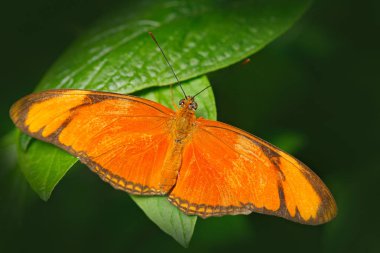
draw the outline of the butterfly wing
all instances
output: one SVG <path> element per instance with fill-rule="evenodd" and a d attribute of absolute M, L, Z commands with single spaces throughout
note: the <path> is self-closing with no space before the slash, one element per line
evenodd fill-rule
<path fill-rule="evenodd" d="M 320 224 L 331 220 L 336 214 L 336 204 L 331 194 L 320 178 L 301 162 L 270 144 L 250 134 L 231 126 L 219 122 L 202 119 L 197 120 L 198 125 L 192 135 L 191 139 L 184 149 L 182 165 L 177 182 L 169 197 L 170 202 L 178 207 L 184 212 L 191 215 L 198 215 L 203 217 L 218 216 L 229 214 L 247 214 L 254 212 L 276 215 L 294 221 L 307 224 Z"/>
<path fill-rule="evenodd" d="M 173 142 L 169 133 L 169 123 L 175 112 L 155 102 L 135 97 L 111 93 L 80 90 L 51 90 L 32 94 L 21 99 L 12 106 L 10 114 L 13 121 L 22 131 L 40 140 L 51 143 L 65 150 L 76 157 L 98 174 L 104 180 L 108 182 L 116 188 L 135 194 L 148 195 L 162 195 L 167 193 L 159 187 L 161 171 L 166 155 Z"/>

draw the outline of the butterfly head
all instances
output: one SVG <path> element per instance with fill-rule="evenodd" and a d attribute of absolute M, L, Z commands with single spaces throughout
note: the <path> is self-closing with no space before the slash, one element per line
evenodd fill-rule
<path fill-rule="evenodd" d="M 197 110 L 198 106 L 194 99 L 194 97 L 188 96 L 186 96 L 186 98 L 180 100 L 179 103 L 179 104 L 181 108 L 185 108 L 193 111 Z"/>

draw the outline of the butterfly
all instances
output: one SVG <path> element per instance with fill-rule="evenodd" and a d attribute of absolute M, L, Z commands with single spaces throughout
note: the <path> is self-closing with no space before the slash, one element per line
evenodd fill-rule
<path fill-rule="evenodd" d="M 318 176 L 309 168 L 295 158 L 267 142 L 251 134 L 237 128 L 221 122 L 196 117 L 197 104 L 194 96 L 185 96 L 180 100 L 178 109 L 173 110 L 153 101 L 133 96 L 107 92 L 73 89 L 59 89 L 30 94 L 17 101 L 10 109 L 10 115 L 15 125 L 25 133 L 35 138 L 55 145 L 73 155 L 115 188 L 137 195 L 166 195 L 171 203 L 186 214 L 204 217 L 243 214 L 255 212 L 279 216 L 296 222 L 315 225 L 327 222 L 336 216 L 337 208 L 333 196 Z"/>

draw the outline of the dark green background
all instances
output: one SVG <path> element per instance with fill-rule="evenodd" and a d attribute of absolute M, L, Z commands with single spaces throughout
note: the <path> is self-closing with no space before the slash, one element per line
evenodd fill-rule
<path fill-rule="evenodd" d="M 278 218 L 256 214 L 221 218 L 199 219 L 188 252 L 232 251 L 265 252 L 279 251 L 300 252 L 380 252 L 379 183 L 379 161 L 380 73 L 380 40 L 375 36 L 380 30 L 380 4 L 376 0 L 353 4 L 357 1 L 324 1 L 315 2 L 302 19 L 286 34 L 252 57 L 250 63 L 245 65 L 238 64 L 209 75 L 216 96 L 219 120 L 232 124 L 271 141 L 283 143 L 280 139 L 296 143 L 298 147 L 295 155 L 315 170 L 330 188 L 337 201 L 339 212 L 337 218 L 328 224 L 316 227 L 297 224 Z M 51 199 L 46 203 L 38 199 L 19 172 L 9 169 L 3 156 L 0 169 L 0 252 L 142 252 L 161 251 L 169 252 L 186 251 L 182 247 L 156 227 L 123 192 L 113 190 L 110 186 L 100 181 L 96 175 L 80 166 L 73 168 L 57 187 Z M 0 107 L 1 123 L 0 134 L 3 135 L 13 128 L 7 113 L 10 105 L 21 96 L 30 93 L 50 66 L 78 35 L 97 18 L 120 1 L 54 1 L 40 0 L 15 2 L 2 5 L 0 46 L 1 50 L 1 102 Z"/>

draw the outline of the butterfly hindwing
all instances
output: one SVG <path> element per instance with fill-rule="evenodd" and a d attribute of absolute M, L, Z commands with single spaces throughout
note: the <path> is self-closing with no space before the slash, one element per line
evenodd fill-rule
<path fill-rule="evenodd" d="M 202 119 L 197 119 L 198 127 L 193 133 L 190 141 L 184 149 L 182 166 L 175 186 L 168 199 L 187 214 L 198 215 L 203 217 L 218 216 L 229 214 L 247 214 L 253 212 L 271 214 L 302 223 L 311 224 L 319 224 L 331 220 L 336 214 L 336 207 L 335 202 L 330 192 L 317 175 L 312 172 L 309 168 L 294 158 L 270 144 L 254 136 L 236 128 L 219 122 Z"/>
<path fill-rule="evenodd" d="M 40 140 L 51 143 L 63 149 L 77 157 L 94 171 L 104 180 L 110 183 L 116 188 L 124 190 L 130 193 L 144 195 L 162 195 L 167 193 L 159 188 L 162 167 L 166 156 L 173 142 L 169 133 L 168 122 L 173 115 L 173 111 L 157 103 L 136 97 L 110 93 L 80 90 L 52 90 L 43 92 L 32 94 L 21 99 L 12 106 L 10 114 L 16 125 L 24 132 Z"/>

